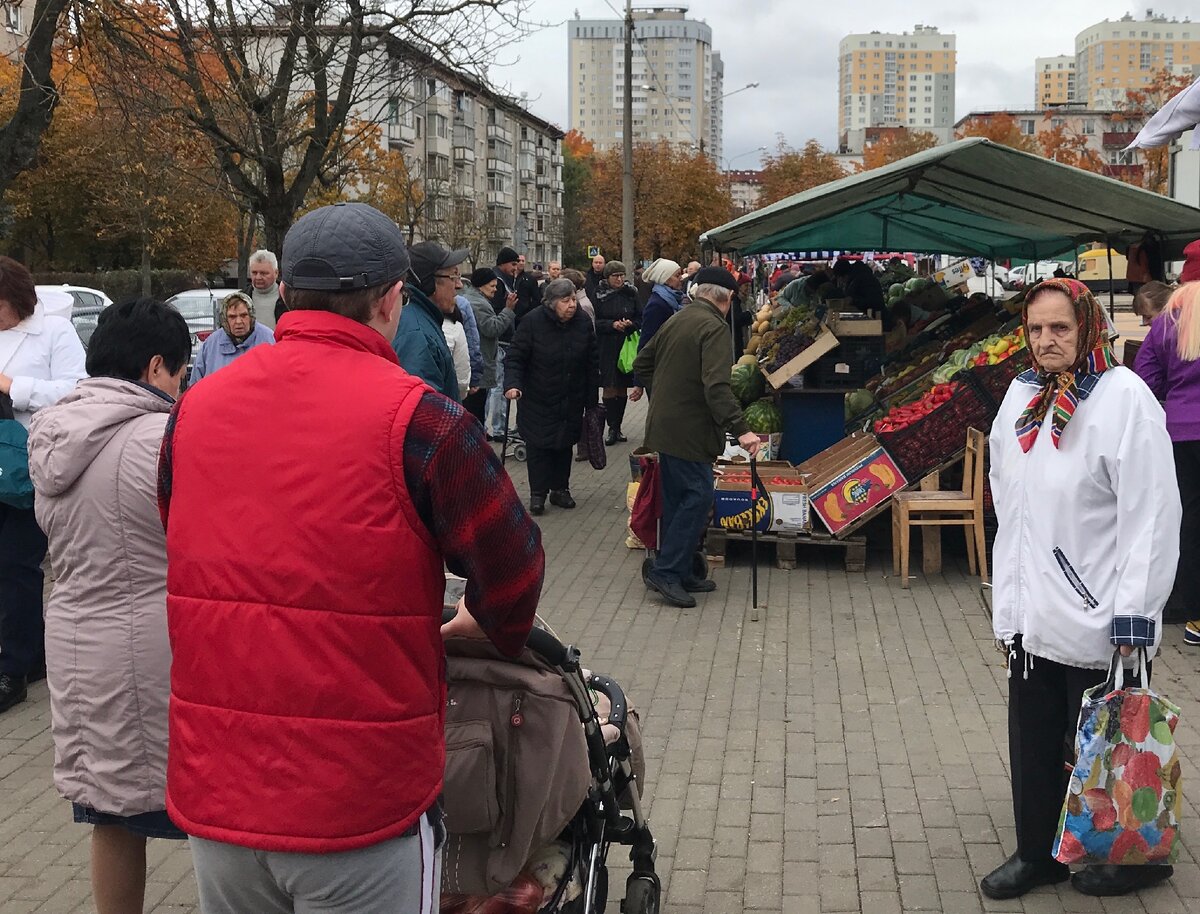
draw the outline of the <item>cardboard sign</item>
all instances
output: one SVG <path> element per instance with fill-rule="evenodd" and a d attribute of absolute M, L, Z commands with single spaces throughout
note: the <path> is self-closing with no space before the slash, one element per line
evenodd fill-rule
<path fill-rule="evenodd" d="M 758 462 L 758 473 L 764 487 L 755 505 L 755 525 L 759 532 L 781 532 L 798 533 L 811 529 L 809 490 L 802 476 L 790 465 L 783 461 Z M 748 464 L 719 462 L 717 468 L 718 473 L 714 495 L 714 526 L 733 531 L 749 531 L 751 522 L 750 501 L 749 493 L 751 480 Z"/>
<path fill-rule="evenodd" d="M 840 442 L 796 468 L 806 478 L 812 510 L 832 534 L 836 535 L 851 526 L 858 519 L 907 486 L 908 481 L 890 456 L 871 434 L 856 434 Z"/>

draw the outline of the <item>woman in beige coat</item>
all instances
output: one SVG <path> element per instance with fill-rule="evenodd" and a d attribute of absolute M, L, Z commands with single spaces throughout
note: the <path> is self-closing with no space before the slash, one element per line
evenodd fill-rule
<path fill-rule="evenodd" d="M 87 354 L 88 377 L 59 402 L 36 413 L 29 429 L 30 474 L 35 487 L 37 520 L 48 536 L 50 558 L 56 581 L 46 612 L 47 681 L 50 689 L 57 789 L 73 804 L 75 821 L 92 825 L 92 886 L 98 914 L 141 914 L 144 905 L 147 837 L 184 838 L 164 812 L 170 655 L 165 615 L 166 571 L 165 537 L 156 502 L 157 459 L 165 427 L 191 350 L 188 327 L 177 311 L 159 302 L 145 299 L 111 306 L 101 314 Z"/>

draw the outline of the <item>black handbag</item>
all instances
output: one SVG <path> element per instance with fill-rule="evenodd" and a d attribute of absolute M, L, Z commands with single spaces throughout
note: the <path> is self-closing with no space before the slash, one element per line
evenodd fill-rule
<path fill-rule="evenodd" d="M 583 422 L 583 433 L 588 460 L 594 469 L 601 470 L 606 467 L 606 456 L 604 440 L 604 430 L 606 422 L 606 409 L 603 405 L 597 404 L 585 408 Z"/>

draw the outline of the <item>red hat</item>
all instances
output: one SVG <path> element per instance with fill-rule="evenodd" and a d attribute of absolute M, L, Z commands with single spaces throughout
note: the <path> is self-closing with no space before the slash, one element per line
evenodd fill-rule
<path fill-rule="evenodd" d="M 1184 283 L 1196 281 L 1200 281 L 1200 239 L 1187 245 L 1184 249 L 1185 264 L 1180 275 L 1180 282 Z"/>

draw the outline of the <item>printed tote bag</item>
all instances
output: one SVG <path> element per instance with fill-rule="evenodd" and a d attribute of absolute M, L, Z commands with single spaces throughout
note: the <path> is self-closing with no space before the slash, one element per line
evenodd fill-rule
<path fill-rule="evenodd" d="M 1138 651 L 1141 687 L 1125 687 L 1123 664 L 1115 651 L 1107 682 L 1085 691 L 1076 738 L 1076 757 L 1054 847 L 1054 858 L 1063 863 L 1135 865 L 1173 863 L 1179 853 L 1178 832 L 1182 798 L 1180 766 L 1174 734 L 1181 709 L 1149 688 L 1145 649 Z"/>

